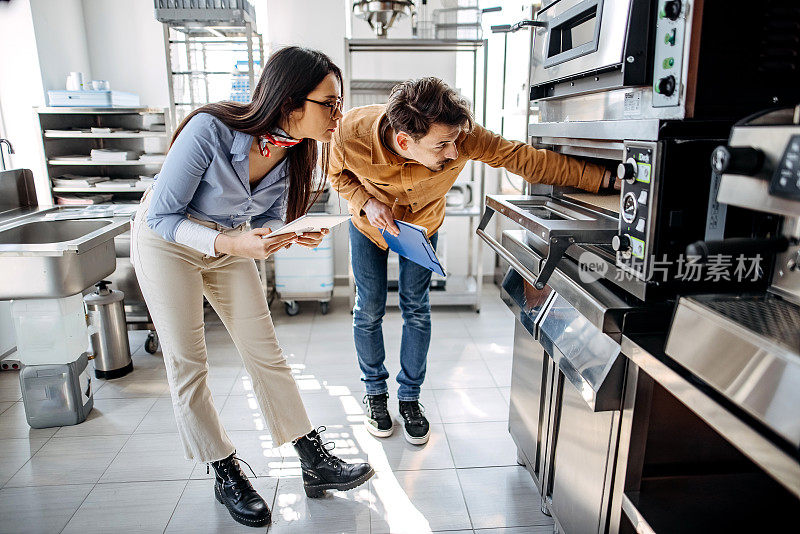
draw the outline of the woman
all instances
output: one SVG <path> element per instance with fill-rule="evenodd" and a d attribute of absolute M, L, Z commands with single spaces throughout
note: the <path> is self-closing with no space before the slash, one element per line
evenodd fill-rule
<path fill-rule="evenodd" d="M 151 190 L 146 193 L 136 215 L 132 232 L 132 257 L 139 282 L 160 339 L 178 427 L 187 458 L 210 463 L 216 472 L 215 495 L 237 522 L 260 527 L 270 522 L 270 509 L 252 487 L 235 458 L 234 446 L 220 423 L 207 382 L 208 367 L 203 327 L 203 294 L 224 322 L 253 381 L 254 392 L 277 446 L 292 441 L 300 458 L 306 496 L 320 497 L 326 489 L 346 490 L 362 484 L 374 474 L 369 463 L 349 464 L 330 454 L 310 423 L 293 378 L 277 340 L 254 260 L 261 259 L 293 244 L 316 248 L 326 232 L 270 236 L 271 230 L 304 214 L 314 199 L 313 176 L 317 161 L 317 142 L 323 142 L 322 169 L 327 170 L 328 143 L 342 114 L 341 72 L 324 53 L 293 46 L 276 53 L 269 59 L 249 104 L 227 102 L 205 105 L 189 114 L 175 132 L 167 158 Z M 253 230 L 245 231 L 244 224 L 249 219 Z"/>

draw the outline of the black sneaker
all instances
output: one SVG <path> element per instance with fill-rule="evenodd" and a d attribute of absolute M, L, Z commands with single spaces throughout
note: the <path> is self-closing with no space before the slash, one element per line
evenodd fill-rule
<path fill-rule="evenodd" d="M 389 396 L 388 393 L 374 395 L 366 395 L 362 402 L 367 405 L 368 414 L 365 421 L 365 425 L 369 433 L 375 436 L 384 438 L 392 435 L 393 431 L 393 421 L 389 413 L 387 405 Z"/>
<path fill-rule="evenodd" d="M 412 444 L 418 445 L 422 445 L 428 442 L 430 434 L 430 428 L 429 423 L 424 414 L 424 407 L 417 401 L 399 401 L 399 408 L 400 414 L 404 420 L 404 433 L 407 441 Z"/>

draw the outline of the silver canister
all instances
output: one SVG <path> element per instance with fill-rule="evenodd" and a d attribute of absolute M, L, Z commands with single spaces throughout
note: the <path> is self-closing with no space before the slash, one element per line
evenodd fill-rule
<path fill-rule="evenodd" d="M 110 282 L 102 281 L 96 284 L 98 290 L 84 297 L 89 318 L 89 322 L 94 331 L 90 337 L 94 354 L 95 374 L 97 378 L 110 379 L 124 376 L 133 370 L 133 365 L 130 352 L 124 306 L 124 293 L 107 288 Z"/>

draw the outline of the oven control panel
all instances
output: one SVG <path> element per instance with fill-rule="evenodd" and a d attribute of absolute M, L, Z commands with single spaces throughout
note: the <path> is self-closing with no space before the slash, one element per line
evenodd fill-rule
<path fill-rule="evenodd" d="M 613 239 L 612 246 L 616 251 L 618 266 L 640 278 L 646 278 L 648 267 L 649 246 L 652 239 L 650 228 L 651 206 L 653 202 L 653 184 L 656 168 L 656 143 L 626 143 L 625 154 L 625 161 L 618 166 L 618 177 L 623 179 L 620 207 L 619 228 L 618 235 Z"/>
<path fill-rule="evenodd" d="M 800 200 L 800 135 L 794 135 L 790 139 L 782 156 L 775 170 L 771 180 L 769 190 L 770 194 L 794 200 Z"/>
<path fill-rule="evenodd" d="M 682 84 L 682 72 L 686 22 L 689 10 L 689 0 L 659 0 L 656 23 L 653 86 L 653 94 L 652 101 L 654 107 L 663 107 L 678 106 L 680 102 L 680 95 Z"/>

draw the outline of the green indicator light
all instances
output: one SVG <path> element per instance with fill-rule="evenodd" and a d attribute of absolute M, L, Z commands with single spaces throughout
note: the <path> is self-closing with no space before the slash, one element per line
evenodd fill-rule
<path fill-rule="evenodd" d="M 674 58 L 670 57 L 663 60 L 663 67 L 664 69 L 668 69 L 674 66 Z"/>

